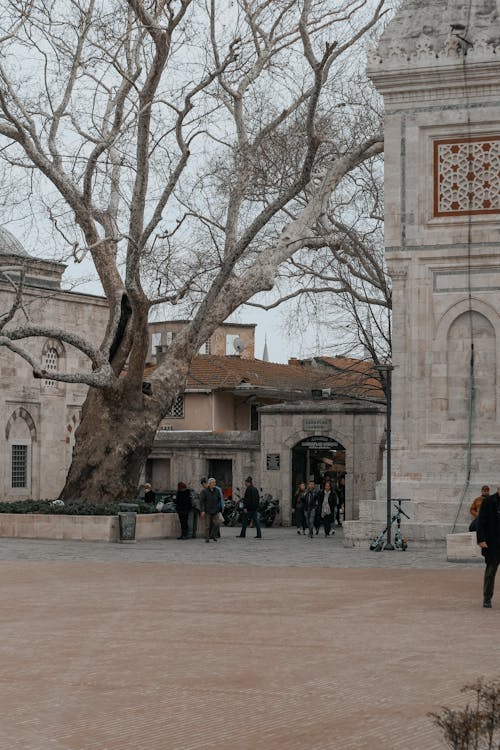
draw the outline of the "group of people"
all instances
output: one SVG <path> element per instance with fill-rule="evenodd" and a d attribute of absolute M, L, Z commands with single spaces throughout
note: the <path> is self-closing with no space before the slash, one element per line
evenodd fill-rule
<path fill-rule="evenodd" d="M 178 482 L 175 500 L 175 505 L 181 528 L 181 533 L 178 539 L 185 540 L 191 538 L 195 539 L 197 534 L 201 509 L 200 498 L 201 496 L 189 489 L 184 482 Z M 150 483 L 144 484 L 144 502 L 149 505 L 156 505 L 156 495 Z M 209 482 L 216 486 L 216 479 L 212 479 L 201 478 L 201 485 L 203 489 L 208 488 Z M 220 493 L 222 508 L 224 501 L 220 488 L 216 488 Z"/>
<path fill-rule="evenodd" d="M 473 517 L 469 530 L 476 532 L 478 544 L 486 564 L 483 581 L 483 607 L 491 609 L 496 574 L 500 561 L 500 486 L 495 493 L 491 494 L 489 486 L 484 485 L 481 490 L 481 495 L 475 498 L 470 508 L 470 512 Z"/>
<path fill-rule="evenodd" d="M 222 489 L 217 485 L 215 477 L 208 478 L 201 478 L 200 483 L 202 488 L 199 495 L 195 494 L 184 482 L 178 482 L 175 502 L 181 530 L 178 540 L 186 540 L 190 538 L 196 538 L 200 518 L 205 520 L 205 529 L 204 534 L 206 543 L 217 542 L 220 538 L 220 527 L 224 522 L 223 514 L 225 503 Z M 260 498 L 258 490 L 253 484 L 252 476 L 248 476 L 245 481 L 246 488 L 243 500 L 243 514 L 242 527 L 239 537 L 244 539 L 248 525 L 253 522 L 256 532 L 256 538 L 262 538 L 259 515 L 259 508 Z M 149 504 L 154 504 L 157 499 L 150 483 L 145 483 L 144 488 L 144 501 Z"/>
<path fill-rule="evenodd" d="M 224 509 L 224 502 L 222 491 L 216 486 L 215 479 L 208 479 L 208 486 L 203 489 L 200 496 L 201 517 L 206 516 L 205 542 L 216 541 L 220 538 L 220 526 L 225 522 L 222 513 Z M 256 538 L 262 539 L 259 514 L 260 495 L 257 489 L 253 484 L 252 476 L 248 476 L 245 480 L 246 489 L 242 499 L 243 505 L 242 527 L 238 538 L 245 538 L 247 528 L 252 522 L 256 532 Z"/>
<path fill-rule="evenodd" d="M 307 484 L 300 483 L 293 499 L 292 506 L 294 511 L 297 534 L 307 534 L 309 538 L 313 538 L 314 534 L 318 535 L 322 524 L 325 537 L 335 534 L 335 521 L 341 527 L 340 514 L 342 501 L 339 491 L 335 489 L 331 479 L 326 477 L 322 488 L 317 488 L 314 480 L 310 480 Z"/>

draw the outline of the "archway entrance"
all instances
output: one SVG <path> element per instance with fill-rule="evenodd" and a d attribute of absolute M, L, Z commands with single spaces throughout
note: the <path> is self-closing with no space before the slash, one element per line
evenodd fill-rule
<path fill-rule="evenodd" d="M 344 498 L 344 483 L 346 459 L 345 447 L 333 438 L 326 436 L 312 436 L 304 439 L 295 445 L 292 449 L 292 497 L 301 482 L 307 482 L 312 478 L 317 485 L 322 485 L 327 475 L 333 481 L 334 487 L 340 491 L 342 502 Z"/>

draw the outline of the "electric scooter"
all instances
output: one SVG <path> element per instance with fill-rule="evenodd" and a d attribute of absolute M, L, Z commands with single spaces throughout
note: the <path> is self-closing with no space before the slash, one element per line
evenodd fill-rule
<path fill-rule="evenodd" d="M 397 500 L 398 504 L 394 503 L 394 507 L 396 508 L 396 512 L 391 519 L 391 525 L 395 522 L 397 523 L 397 527 L 394 538 L 394 548 L 405 552 L 408 546 L 406 538 L 402 536 L 401 529 L 401 517 L 402 515 L 409 519 L 409 516 L 402 510 L 401 503 L 404 501 L 409 501 L 409 499 L 402 498 Z M 387 526 L 371 543 L 369 549 L 373 551 L 381 551 L 384 546 L 384 539 L 389 527 Z"/>

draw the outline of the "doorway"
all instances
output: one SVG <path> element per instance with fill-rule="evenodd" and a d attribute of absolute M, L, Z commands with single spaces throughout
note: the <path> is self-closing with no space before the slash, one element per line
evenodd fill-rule
<path fill-rule="evenodd" d="M 232 459 L 210 459 L 208 462 L 208 477 L 212 477 L 216 479 L 216 483 L 222 490 L 225 498 L 227 499 L 232 496 Z"/>
<path fill-rule="evenodd" d="M 314 436 L 303 439 L 292 448 L 292 496 L 294 495 L 299 483 L 314 480 L 316 485 L 322 485 L 328 475 L 334 486 L 339 492 L 343 501 L 344 499 L 346 453 L 345 448 L 337 440 L 327 436 Z"/>

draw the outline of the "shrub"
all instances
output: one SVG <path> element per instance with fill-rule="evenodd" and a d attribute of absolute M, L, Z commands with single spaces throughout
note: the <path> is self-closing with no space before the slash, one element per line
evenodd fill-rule
<path fill-rule="evenodd" d="M 430 713 L 429 716 L 433 718 L 434 722 L 443 732 L 445 743 L 453 750 L 492 750 L 500 747 L 500 677 L 488 683 L 481 678 L 473 683 L 463 687 L 461 692 L 473 692 L 475 696 L 473 707 L 468 704 L 461 710 L 452 710 L 443 706 L 441 713 Z"/>
<path fill-rule="evenodd" d="M 116 515 L 119 511 L 119 503 L 109 503 L 104 505 L 95 503 L 86 503 L 69 502 L 62 505 L 53 505 L 53 500 L 24 500 L 22 501 L 0 502 L 0 513 L 15 513 L 20 514 L 29 513 L 33 513 L 65 515 Z M 126 501 L 122 502 L 133 502 L 138 504 L 140 513 L 156 513 L 155 508 L 136 500 Z"/>

